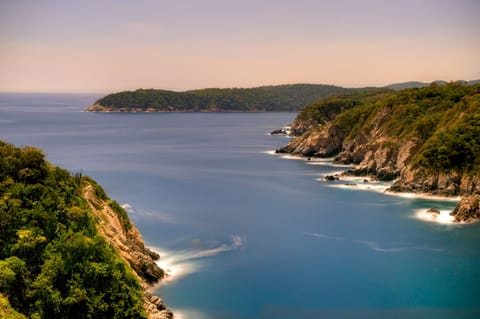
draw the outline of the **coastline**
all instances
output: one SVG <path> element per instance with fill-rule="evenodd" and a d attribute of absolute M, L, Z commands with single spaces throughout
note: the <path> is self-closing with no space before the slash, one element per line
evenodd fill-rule
<path fill-rule="evenodd" d="M 395 182 L 395 180 L 384 182 L 379 181 L 369 176 L 360 176 L 349 174 L 346 169 L 341 171 L 334 171 L 314 180 L 325 183 L 329 183 L 328 187 L 376 192 L 389 196 L 411 199 L 421 199 L 442 202 L 450 202 L 458 204 L 461 200 L 461 196 L 440 196 L 427 193 L 399 192 L 389 190 L 390 186 Z M 456 221 L 454 216 L 450 214 L 455 210 L 440 210 L 439 215 L 427 212 L 432 207 L 426 207 L 415 211 L 412 216 L 417 219 L 428 222 L 436 222 L 442 224 L 455 224 L 460 225 L 474 223 L 476 220 L 466 221 Z M 332 167 L 340 167 L 351 168 L 355 165 L 333 164 L 333 157 L 313 159 L 299 155 L 294 155 L 287 153 L 278 153 L 274 150 L 263 152 L 266 154 L 273 155 L 283 159 L 296 160 L 302 161 L 309 165 L 320 165 Z M 325 179 L 332 176 L 331 180 Z"/>
<path fill-rule="evenodd" d="M 149 319 L 173 319 L 174 315 L 170 309 L 168 309 L 161 298 L 153 294 L 154 287 L 165 277 L 165 271 L 157 265 L 160 255 L 145 245 L 141 234 L 134 224 L 129 220 L 127 212 L 120 206 L 110 204 L 108 197 L 102 198 L 99 194 L 98 186 L 92 181 L 85 181 L 82 186 L 82 196 L 87 202 L 92 213 L 96 216 L 98 221 L 97 226 L 98 231 L 105 239 L 109 243 L 113 246 L 120 256 L 136 277 L 143 291 L 143 305 Z"/>
<path fill-rule="evenodd" d="M 281 110 L 277 111 L 259 110 L 235 110 L 213 109 L 175 109 L 169 110 L 150 108 L 145 109 L 141 108 L 122 108 L 106 107 L 98 104 L 94 104 L 82 110 L 82 112 L 91 113 L 284 113 L 299 112 L 297 111 L 287 111 Z"/>

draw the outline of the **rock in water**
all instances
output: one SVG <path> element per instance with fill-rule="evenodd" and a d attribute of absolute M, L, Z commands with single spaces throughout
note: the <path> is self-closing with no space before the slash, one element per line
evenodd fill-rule
<path fill-rule="evenodd" d="M 427 210 L 427 214 L 428 213 L 432 215 L 438 215 L 440 214 L 440 210 L 436 208 L 431 208 Z"/>
<path fill-rule="evenodd" d="M 269 134 L 272 135 L 285 135 L 287 134 L 286 130 L 282 129 L 276 129 L 278 130 L 274 130 Z"/>
<path fill-rule="evenodd" d="M 467 223 L 479 220 L 480 218 L 480 195 L 473 195 L 462 198 L 461 200 L 457 205 L 455 210 L 450 214 L 455 217 L 455 222 L 465 222 Z"/>

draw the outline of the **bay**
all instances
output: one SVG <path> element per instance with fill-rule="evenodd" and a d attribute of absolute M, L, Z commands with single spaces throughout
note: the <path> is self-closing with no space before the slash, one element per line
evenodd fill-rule
<path fill-rule="evenodd" d="M 33 145 L 43 149 L 49 161 L 74 173 L 80 171 L 96 179 L 112 197 L 126 208 L 148 244 L 162 253 L 161 265 L 171 274 L 156 290 L 180 318 L 476 318 L 480 315 L 478 299 L 480 295 L 480 227 L 476 225 L 456 225 L 431 222 L 417 218 L 417 212 L 432 207 L 451 210 L 455 202 L 392 196 L 376 191 L 366 191 L 354 186 L 345 187 L 341 182 L 329 183 L 318 181 L 323 176 L 343 168 L 274 156 L 271 151 L 287 143 L 288 139 L 282 136 L 269 136 L 267 132 L 292 122 L 295 113 L 209 113 L 101 114 L 80 112 L 100 96 L 91 95 L 24 94 L 0 94 L 0 139 L 20 146 Z"/>

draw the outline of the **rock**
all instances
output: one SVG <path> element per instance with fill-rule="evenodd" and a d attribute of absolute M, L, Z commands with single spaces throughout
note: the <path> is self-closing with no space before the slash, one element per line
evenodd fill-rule
<path fill-rule="evenodd" d="M 278 154 L 282 154 L 289 153 L 283 148 L 275 150 L 275 153 Z"/>
<path fill-rule="evenodd" d="M 364 179 L 363 182 L 365 183 L 369 183 L 369 180 L 368 179 Z"/>
<path fill-rule="evenodd" d="M 311 157 L 315 155 L 316 151 L 314 148 L 308 148 L 302 152 L 302 156 L 307 157 Z"/>
<path fill-rule="evenodd" d="M 274 130 L 270 132 L 270 135 L 286 135 L 287 133 L 288 132 L 284 129 L 276 129 L 278 130 Z"/>
<path fill-rule="evenodd" d="M 471 222 L 478 221 L 480 218 L 480 195 L 471 195 L 473 196 L 468 196 L 461 199 L 461 200 L 457 205 L 455 209 L 451 214 L 455 219 L 456 222 L 470 223 Z"/>
<path fill-rule="evenodd" d="M 332 175 L 327 175 L 323 178 L 327 181 L 332 181 L 339 180 L 338 176 Z"/>
<path fill-rule="evenodd" d="M 426 211 L 426 212 L 433 215 L 438 215 L 440 214 L 440 210 L 436 208 L 431 208 Z"/>

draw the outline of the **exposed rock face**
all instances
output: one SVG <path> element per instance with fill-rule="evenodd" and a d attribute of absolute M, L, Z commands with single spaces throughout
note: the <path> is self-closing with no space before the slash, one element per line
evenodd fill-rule
<path fill-rule="evenodd" d="M 308 157 L 333 157 L 333 163 L 355 165 L 347 174 L 358 176 L 369 176 L 376 180 L 395 181 L 389 191 L 421 193 L 426 195 L 449 196 L 467 196 L 480 194 L 480 187 L 478 139 L 480 132 L 478 99 L 480 95 L 480 86 L 470 88 L 453 83 L 442 87 L 433 85 L 427 88 L 407 90 L 395 93 L 382 93 L 374 95 L 354 95 L 327 99 L 305 107 L 299 114 L 292 125 L 292 133 L 300 135 L 278 151 Z M 460 204 L 459 209 L 464 210 Z"/>
<path fill-rule="evenodd" d="M 152 295 L 150 288 L 152 284 L 157 282 L 164 277 L 164 272 L 155 262 L 160 256 L 146 247 L 145 246 L 141 235 L 137 228 L 132 224 L 130 228 L 126 230 L 118 216 L 110 206 L 105 201 L 98 198 L 94 188 L 91 184 L 87 184 L 83 189 L 83 196 L 87 201 L 93 214 L 97 217 L 98 223 L 98 230 L 108 242 L 112 244 L 137 276 L 141 283 L 144 291 L 144 307 L 148 314 L 150 319 L 169 319 L 173 318 L 172 312 L 168 310 L 160 298 Z"/>
<path fill-rule="evenodd" d="M 280 153 L 291 153 L 295 155 L 301 155 L 307 157 L 331 157 L 337 154 L 341 150 L 344 137 L 345 139 L 345 134 L 341 129 L 334 125 L 328 124 L 321 128 L 308 131 L 300 137 L 295 139 L 286 146 L 279 150 Z"/>
<path fill-rule="evenodd" d="M 467 223 L 480 220 L 480 195 L 473 195 L 469 196 L 462 198 L 462 199 L 451 214 L 451 215 L 455 217 L 455 222 L 463 222 Z"/>
<path fill-rule="evenodd" d="M 441 173 L 427 173 L 418 169 L 411 169 L 407 167 L 402 171 L 401 178 L 392 185 L 391 190 L 401 192 L 416 192 L 427 193 L 435 195 L 450 196 L 465 196 L 473 194 L 480 194 L 480 179 L 478 176 L 474 176 L 467 174 L 462 174 L 457 172 Z"/>

